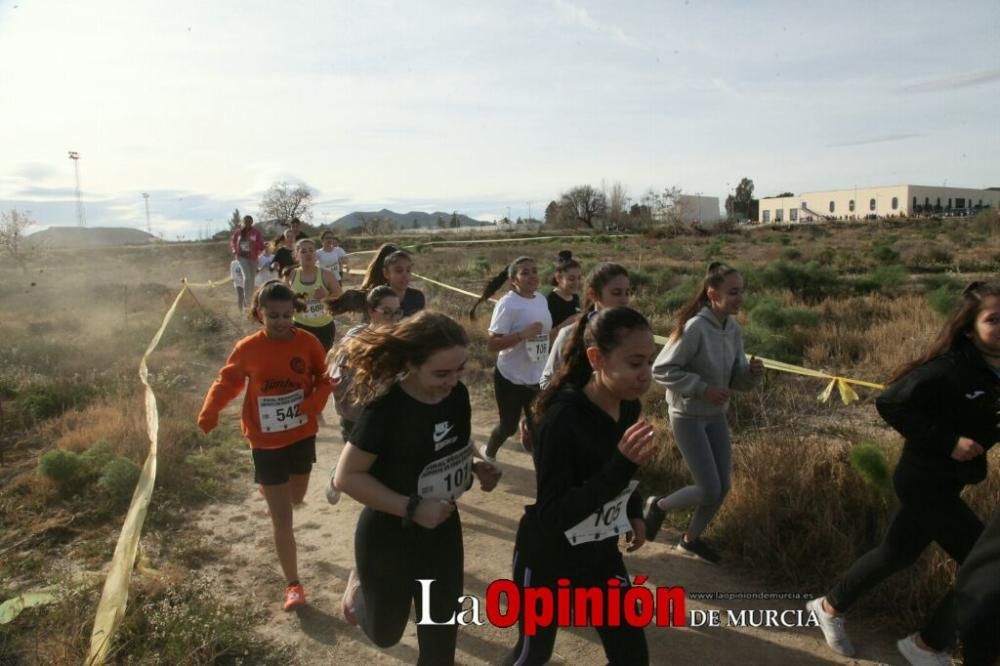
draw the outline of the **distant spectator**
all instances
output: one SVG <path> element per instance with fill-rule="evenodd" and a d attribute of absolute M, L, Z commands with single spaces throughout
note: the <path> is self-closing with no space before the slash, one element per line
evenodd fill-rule
<path fill-rule="evenodd" d="M 231 237 L 231 248 L 234 259 L 239 263 L 243 280 L 244 301 L 253 291 L 258 257 L 264 251 L 264 241 L 261 232 L 253 227 L 253 218 L 249 215 L 245 215 L 240 228 L 234 230 Z"/>

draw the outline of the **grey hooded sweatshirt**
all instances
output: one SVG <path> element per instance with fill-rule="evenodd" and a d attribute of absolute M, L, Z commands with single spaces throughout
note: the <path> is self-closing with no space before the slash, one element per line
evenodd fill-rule
<path fill-rule="evenodd" d="M 750 373 L 748 360 L 744 352 L 741 328 L 732 317 L 727 317 L 724 323 L 720 323 L 709 307 L 705 307 L 685 323 L 683 335 L 677 340 L 671 340 L 661 350 L 653 366 L 653 377 L 656 382 L 666 387 L 666 397 L 671 415 L 708 416 L 725 413 L 729 401 L 717 406 L 703 399 L 706 389 L 712 386 L 737 390 L 749 390 L 760 384 L 761 378 L 755 377 Z"/>

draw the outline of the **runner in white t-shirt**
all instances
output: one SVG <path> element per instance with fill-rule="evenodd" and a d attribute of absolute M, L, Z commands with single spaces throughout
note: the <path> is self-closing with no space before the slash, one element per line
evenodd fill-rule
<path fill-rule="evenodd" d="M 497 452 L 506 439 L 517 432 L 521 413 L 528 417 L 531 403 L 535 396 L 548 354 L 551 318 L 546 299 L 538 294 L 539 278 L 536 264 L 530 257 L 519 257 L 488 283 L 480 299 L 470 312 L 470 318 L 474 318 L 477 306 L 494 294 L 505 281 L 511 281 L 512 289 L 501 298 L 494 310 L 489 328 L 488 351 L 499 352 L 494 375 L 494 384 L 500 422 L 493 430 L 481 454 L 488 460 L 494 460 Z M 522 441 L 529 447 L 530 438 Z"/>
<path fill-rule="evenodd" d="M 336 274 L 338 281 L 342 281 L 342 277 L 347 269 L 347 253 L 339 244 L 339 240 L 332 230 L 326 230 L 321 235 L 322 248 L 316 251 L 317 261 L 321 267 L 332 271 Z"/>

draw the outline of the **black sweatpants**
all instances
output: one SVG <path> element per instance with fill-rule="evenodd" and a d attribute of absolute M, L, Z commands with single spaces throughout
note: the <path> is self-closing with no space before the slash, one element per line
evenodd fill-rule
<path fill-rule="evenodd" d="M 622 581 L 621 594 L 624 608 L 624 593 L 628 588 L 628 575 L 620 552 L 603 566 L 586 568 L 586 573 L 571 576 L 555 571 L 553 565 L 534 568 L 515 550 L 513 568 L 513 580 L 522 590 L 526 587 L 547 587 L 551 589 L 556 600 L 557 580 L 563 577 L 569 578 L 573 587 L 606 587 L 609 579 L 617 578 Z M 610 666 L 647 666 L 650 660 L 644 628 L 629 625 L 623 621 L 620 627 L 595 627 L 603 647 Z M 526 636 L 524 629 L 525 614 L 522 610 L 518 625 L 519 637 L 514 649 L 503 662 L 505 666 L 533 666 L 547 663 L 551 656 L 558 629 L 555 623 L 546 627 L 538 627 L 534 636 Z M 558 617 L 557 609 L 553 617 Z M 624 619 L 624 609 L 620 615 Z M 554 607 L 558 609 L 558 601 Z"/>
<path fill-rule="evenodd" d="M 518 432 L 519 421 L 522 413 L 530 420 L 530 406 L 538 391 L 538 385 L 521 385 L 515 384 L 504 377 L 498 368 L 494 368 L 494 376 L 495 398 L 497 403 L 500 421 L 490 434 L 487 444 L 487 453 L 493 456 L 508 438 Z"/>
<path fill-rule="evenodd" d="M 427 529 L 414 525 L 404 528 L 399 517 L 379 512 L 366 507 L 359 517 L 355 538 L 355 555 L 363 602 L 359 618 L 360 625 L 368 637 L 379 647 L 389 647 L 398 643 L 409 620 L 411 606 L 416 605 L 418 621 L 422 618 L 421 591 L 418 579 L 434 579 L 430 591 L 430 618 L 438 622 L 448 620 L 459 608 L 458 597 L 463 594 L 463 572 L 464 558 L 460 518 L 457 511 L 436 529 Z M 454 663 L 458 625 L 433 626 L 417 625 L 417 634 L 419 649 L 418 665 L 446 666 Z"/>
<path fill-rule="evenodd" d="M 855 561 L 827 595 L 827 602 L 840 613 L 845 612 L 862 594 L 866 593 L 892 574 L 913 564 L 931 542 L 935 542 L 959 564 L 963 563 L 983 530 L 982 522 L 957 493 L 921 499 L 920 504 L 904 503 L 894 513 L 882 543 Z M 938 603 L 920 633 L 921 638 L 931 648 L 941 651 L 947 649 L 954 639 L 957 627 L 953 592 L 949 592 Z"/>
<path fill-rule="evenodd" d="M 997 510 L 959 571 L 956 583 L 956 597 L 959 632 L 963 645 L 963 657 L 965 666 L 994 666 L 1000 662 L 1000 565 L 1000 510 Z"/>

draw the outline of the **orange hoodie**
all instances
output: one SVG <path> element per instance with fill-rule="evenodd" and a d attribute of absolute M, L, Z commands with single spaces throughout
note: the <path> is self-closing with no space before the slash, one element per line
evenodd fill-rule
<path fill-rule="evenodd" d="M 254 449 L 275 449 L 284 447 L 316 434 L 318 430 L 317 416 L 323 409 L 332 390 L 332 383 L 327 375 L 326 354 L 319 340 L 308 332 L 292 328 L 293 337 L 286 340 L 270 339 L 263 330 L 239 341 L 207 394 L 198 417 L 198 425 L 206 433 L 216 426 L 220 411 L 246 387 L 240 428 Z"/>

